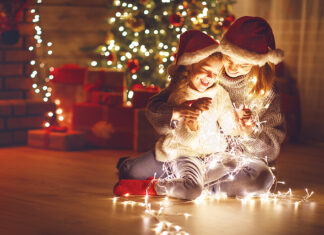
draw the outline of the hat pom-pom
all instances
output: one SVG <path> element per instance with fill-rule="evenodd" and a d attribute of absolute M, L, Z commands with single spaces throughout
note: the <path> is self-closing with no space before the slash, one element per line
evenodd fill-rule
<path fill-rule="evenodd" d="M 281 62 L 283 60 L 284 56 L 284 51 L 283 51 L 280 49 L 276 49 L 274 50 L 270 50 L 272 51 L 268 52 L 268 58 L 269 62 L 274 63 L 272 64 L 277 64 Z"/>

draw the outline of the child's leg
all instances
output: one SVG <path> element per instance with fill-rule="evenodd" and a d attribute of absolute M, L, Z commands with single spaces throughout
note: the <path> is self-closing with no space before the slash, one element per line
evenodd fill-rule
<path fill-rule="evenodd" d="M 141 156 L 134 158 L 129 158 L 125 160 L 120 164 L 119 169 L 119 179 L 131 179 L 144 180 L 155 175 L 156 175 L 157 178 L 161 177 L 163 173 L 163 162 L 158 162 L 155 158 L 154 150 L 153 150 L 146 153 Z"/>
<path fill-rule="evenodd" d="M 231 180 L 228 174 L 224 174 L 223 178 L 218 178 L 220 182 L 219 184 L 215 184 L 211 189 L 212 191 L 217 192 L 220 190 L 222 192 L 226 192 L 228 196 L 243 196 L 250 193 L 256 194 L 260 194 L 265 193 L 269 191 L 274 182 L 274 177 L 271 171 L 263 161 L 255 159 L 249 160 L 247 164 L 241 167 L 239 171 L 235 176 L 233 180 Z"/>
<path fill-rule="evenodd" d="M 202 165 L 201 161 L 197 158 L 187 157 L 181 157 L 173 161 L 172 172 L 177 177 L 174 179 L 159 179 L 156 183 L 155 188 L 158 195 L 169 195 L 167 196 L 183 199 L 192 200 L 198 197 L 201 193 L 203 189 L 203 180 Z"/>

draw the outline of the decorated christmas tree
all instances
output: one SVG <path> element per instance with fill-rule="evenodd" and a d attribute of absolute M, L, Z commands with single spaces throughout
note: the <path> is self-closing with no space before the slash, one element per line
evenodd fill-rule
<path fill-rule="evenodd" d="M 135 84 L 141 84 L 144 86 L 156 86 L 165 87 L 168 81 L 167 68 L 175 59 L 179 35 L 187 30 L 194 29 L 201 30 L 205 32 L 216 39 L 219 39 L 223 33 L 230 25 L 234 21 L 234 17 L 231 13 L 231 5 L 235 2 L 230 0 L 211 0 L 207 1 L 189 0 L 184 1 L 180 0 L 114 0 L 110 9 L 113 13 L 113 17 L 107 19 L 111 27 L 107 35 L 105 43 L 99 46 L 96 51 L 101 59 L 91 62 L 92 67 L 103 67 L 123 69 L 127 72 L 127 78 L 128 98 L 132 97 L 131 87 Z"/>

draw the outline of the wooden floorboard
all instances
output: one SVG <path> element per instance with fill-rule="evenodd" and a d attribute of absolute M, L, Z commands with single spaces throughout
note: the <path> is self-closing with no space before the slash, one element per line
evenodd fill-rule
<path fill-rule="evenodd" d="M 144 197 L 118 198 L 116 203 L 113 202 L 112 188 L 117 180 L 115 165 L 120 156 L 137 156 L 135 152 L 116 150 L 91 150 L 76 152 L 66 152 L 45 150 L 25 147 L 0 148 L 0 234 L 155 234 L 153 229 L 158 221 L 152 217 L 145 215 L 145 209 L 138 204 L 144 201 Z M 305 188 L 315 192 L 310 199 L 296 207 L 293 202 L 288 200 L 266 203 L 256 200 L 246 203 L 236 199 L 206 200 L 198 205 L 193 202 L 169 199 L 169 204 L 160 218 L 180 226 L 182 230 L 192 234 L 324 234 L 324 160 L 323 147 L 296 145 L 288 145 L 283 147 L 277 165 L 279 180 L 285 181 L 286 185 L 281 185 L 277 188 L 283 192 L 291 188 L 296 196 L 300 198 L 305 195 Z M 164 198 L 149 198 L 149 202 L 157 209 Z M 124 205 L 122 201 L 135 201 L 135 205 Z M 188 218 L 184 216 L 184 212 L 190 214 Z"/>

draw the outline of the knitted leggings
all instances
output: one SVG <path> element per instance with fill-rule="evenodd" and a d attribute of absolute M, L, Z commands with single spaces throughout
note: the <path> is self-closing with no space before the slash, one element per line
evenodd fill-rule
<path fill-rule="evenodd" d="M 230 196 L 241 196 L 250 193 L 265 193 L 270 189 L 274 182 L 274 178 L 272 173 L 263 161 L 255 159 L 250 159 L 242 164 L 242 162 L 239 162 L 232 156 L 225 154 L 222 161 L 216 161 L 216 164 L 211 164 L 212 158 L 206 161 L 199 158 L 185 157 L 181 157 L 169 163 L 167 169 L 163 169 L 163 162 L 159 162 L 155 159 L 154 152 L 151 151 L 137 158 L 129 158 L 122 163 L 119 168 L 119 179 L 145 179 L 151 176 L 159 178 L 156 184 L 156 191 L 158 195 L 166 195 L 173 197 L 190 200 L 197 198 L 205 187 L 212 192 L 225 192 Z M 206 164 L 214 166 L 206 168 Z M 167 176 L 174 175 L 171 179 Z"/>

